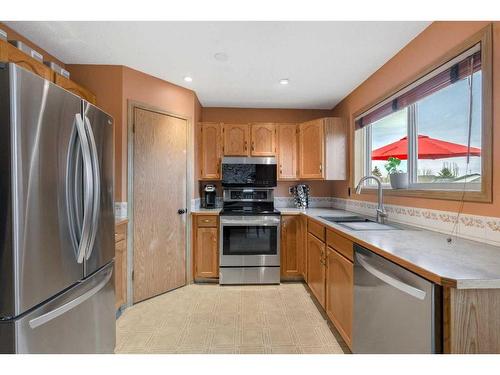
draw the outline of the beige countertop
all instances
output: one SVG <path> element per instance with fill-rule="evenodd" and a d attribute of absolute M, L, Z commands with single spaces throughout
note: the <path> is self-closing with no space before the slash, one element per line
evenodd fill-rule
<path fill-rule="evenodd" d="M 333 209 L 318 209 L 313 208 L 305 210 L 287 209 L 279 209 L 284 214 L 293 214 L 298 212 L 323 224 L 327 227 L 363 246 L 438 284 L 464 289 L 500 288 L 500 247 L 461 238 L 405 225 L 392 223 L 402 230 L 385 230 L 379 231 L 369 230 L 355 231 L 320 218 L 320 216 L 345 216 L 354 214 L 346 211 Z M 448 242 L 450 236 L 452 241 Z"/>
<path fill-rule="evenodd" d="M 218 215 L 222 209 L 222 208 L 218 207 L 220 208 L 211 208 L 213 209 L 201 208 L 193 209 L 191 210 L 191 214 L 196 215 Z"/>

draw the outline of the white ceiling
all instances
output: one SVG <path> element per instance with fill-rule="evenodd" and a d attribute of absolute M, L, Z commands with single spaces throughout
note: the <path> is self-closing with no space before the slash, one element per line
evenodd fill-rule
<path fill-rule="evenodd" d="M 203 106 L 263 108 L 307 108 L 330 109 L 387 61 L 411 40 L 430 24 L 430 22 L 362 22 L 356 21 L 298 22 L 63 22 L 6 22 L 8 26 L 25 36 L 67 64 L 110 64 L 125 65 L 165 80 L 194 90 Z M 213 56 L 220 51 L 228 55 L 226 62 L 217 61 Z M 281 78 L 287 78 L 291 81 L 286 87 L 278 83 Z M 188 75 L 194 79 L 191 83 L 184 82 L 183 77 Z"/>

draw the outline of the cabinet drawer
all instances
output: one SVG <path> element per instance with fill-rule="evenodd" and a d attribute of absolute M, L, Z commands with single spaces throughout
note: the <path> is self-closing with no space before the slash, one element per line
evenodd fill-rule
<path fill-rule="evenodd" d="M 122 252 L 126 250 L 126 241 L 122 240 L 121 241 L 117 241 L 115 245 L 115 252 Z"/>
<path fill-rule="evenodd" d="M 124 232 L 117 232 L 119 233 L 115 233 L 115 242 L 123 241 L 126 240 L 126 233 Z"/>
<path fill-rule="evenodd" d="M 308 232 L 312 234 L 324 242 L 325 240 L 325 227 L 322 225 L 314 221 L 310 220 L 308 220 Z"/>
<path fill-rule="evenodd" d="M 350 240 L 330 230 L 326 230 L 326 241 L 328 246 L 334 249 L 352 262 L 353 260 L 353 242 Z"/>
<path fill-rule="evenodd" d="M 213 215 L 211 216 L 198 216 L 197 219 L 197 223 L 198 227 L 217 227 L 217 216 Z"/>

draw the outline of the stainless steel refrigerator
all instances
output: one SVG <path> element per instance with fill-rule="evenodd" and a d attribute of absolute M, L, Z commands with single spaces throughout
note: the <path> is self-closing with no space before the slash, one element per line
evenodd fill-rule
<path fill-rule="evenodd" d="M 0 353 L 112 353 L 115 345 L 115 317 L 113 273 L 114 244 L 113 147 L 113 119 L 97 107 L 48 81 L 14 64 L 2 63 L 0 69 Z"/>

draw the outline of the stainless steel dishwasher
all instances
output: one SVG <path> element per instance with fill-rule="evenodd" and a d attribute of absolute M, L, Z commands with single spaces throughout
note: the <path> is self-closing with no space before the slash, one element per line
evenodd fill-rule
<path fill-rule="evenodd" d="M 355 244 L 354 249 L 355 256 L 354 267 L 354 296 L 353 353 L 440 353 L 442 348 L 441 321 L 441 288 L 437 285 L 374 253 Z"/>

